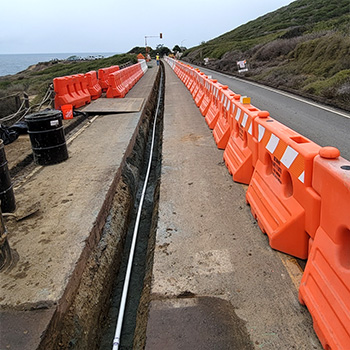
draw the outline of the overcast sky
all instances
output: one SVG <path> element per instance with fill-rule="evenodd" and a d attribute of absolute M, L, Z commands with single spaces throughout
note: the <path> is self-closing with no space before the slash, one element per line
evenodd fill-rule
<path fill-rule="evenodd" d="M 171 1 L 163 0 L 144 1 L 138 0 L 93 0 L 2 0 L 0 10 L 0 54 L 7 53 L 56 53 L 85 52 L 126 52 L 136 46 L 145 46 L 145 36 L 155 36 L 162 32 L 164 39 L 154 38 L 148 38 L 148 45 L 154 48 L 159 44 L 163 44 L 171 49 L 177 44 L 189 47 L 195 46 L 218 36 L 262 15 L 275 10 L 292 2 L 291 0 L 252 0 L 248 1 L 236 0 L 175 0 Z"/>

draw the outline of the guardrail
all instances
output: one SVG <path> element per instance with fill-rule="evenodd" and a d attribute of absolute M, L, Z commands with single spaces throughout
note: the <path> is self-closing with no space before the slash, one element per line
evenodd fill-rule
<path fill-rule="evenodd" d="M 308 259 L 299 290 L 299 301 L 306 305 L 313 318 L 314 328 L 324 348 L 328 350 L 349 349 L 350 341 L 350 162 L 342 157 L 336 148 L 330 147 L 323 148 L 270 117 L 268 111 L 262 111 L 250 104 L 250 99 L 235 93 L 217 81 L 207 77 L 197 69 L 166 56 L 166 61 L 190 91 L 196 104 L 212 132 L 218 148 L 224 149 L 223 155 L 226 165 L 234 180 L 249 185 L 246 195 L 247 202 L 262 231 L 268 235 L 271 247 L 275 249 L 303 259 Z"/>

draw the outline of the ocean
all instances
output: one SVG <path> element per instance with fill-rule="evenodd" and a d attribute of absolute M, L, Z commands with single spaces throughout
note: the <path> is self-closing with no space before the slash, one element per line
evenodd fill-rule
<path fill-rule="evenodd" d="M 89 56 L 96 56 L 101 55 L 105 57 L 110 57 L 116 53 L 46 53 L 41 53 L 39 54 L 0 54 L 0 76 L 9 75 L 15 74 L 26 69 L 30 66 L 37 63 L 41 62 L 45 62 L 56 59 L 65 59 L 71 56 L 75 55 L 80 57 L 85 58 Z"/>

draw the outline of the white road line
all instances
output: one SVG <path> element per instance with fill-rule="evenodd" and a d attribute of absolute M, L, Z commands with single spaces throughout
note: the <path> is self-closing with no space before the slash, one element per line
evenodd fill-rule
<path fill-rule="evenodd" d="M 217 72 L 209 70 L 210 71 L 214 74 L 218 74 L 224 76 L 224 77 L 236 80 L 267 90 L 293 99 L 310 105 L 324 110 L 341 116 L 350 119 L 350 114 L 343 113 L 319 104 L 315 103 L 285 92 L 269 87 L 256 83 L 242 79 L 230 76 L 220 72 Z"/>

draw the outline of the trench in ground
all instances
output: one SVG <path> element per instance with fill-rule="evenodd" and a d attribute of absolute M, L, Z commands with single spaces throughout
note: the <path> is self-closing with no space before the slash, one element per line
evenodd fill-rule
<path fill-rule="evenodd" d="M 130 350 L 134 348 L 134 339 L 140 345 L 135 345 L 138 348 L 145 340 L 145 336 L 147 318 L 136 316 L 139 314 L 144 315 L 144 312 L 147 308 L 148 299 L 147 294 L 149 290 L 149 278 L 144 279 L 151 271 L 151 266 L 148 262 L 152 261 L 153 251 L 155 236 L 155 224 L 157 217 L 157 207 L 159 196 L 159 183 L 161 168 L 161 156 L 162 144 L 164 97 L 164 73 L 163 78 L 160 83 L 160 92 L 161 94 L 158 115 L 154 117 L 157 123 L 156 128 L 155 139 L 150 174 L 141 213 L 141 217 L 131 275 L 127 300 L 126 305 L 119 349 L 124 350 Z M 150 123 L 143 163 L 140 170 L 139 180 L 136 186 L 135 200 L 130 217 L 130 223 L 127 231 L 121 265 L 113 289 L 111 297 L 111 305 L 108 314 L 105 326 L 102 331 L 102 337 L 99 350 L 112 349 L 114 336 L 126 271 L 131 243 L 138 209 L 143 186 L 145 179 L 151 149 L 152 133 L 154 120 Z M 140 301 L 143 291 L 144 293 L 141 303 Z"/>

